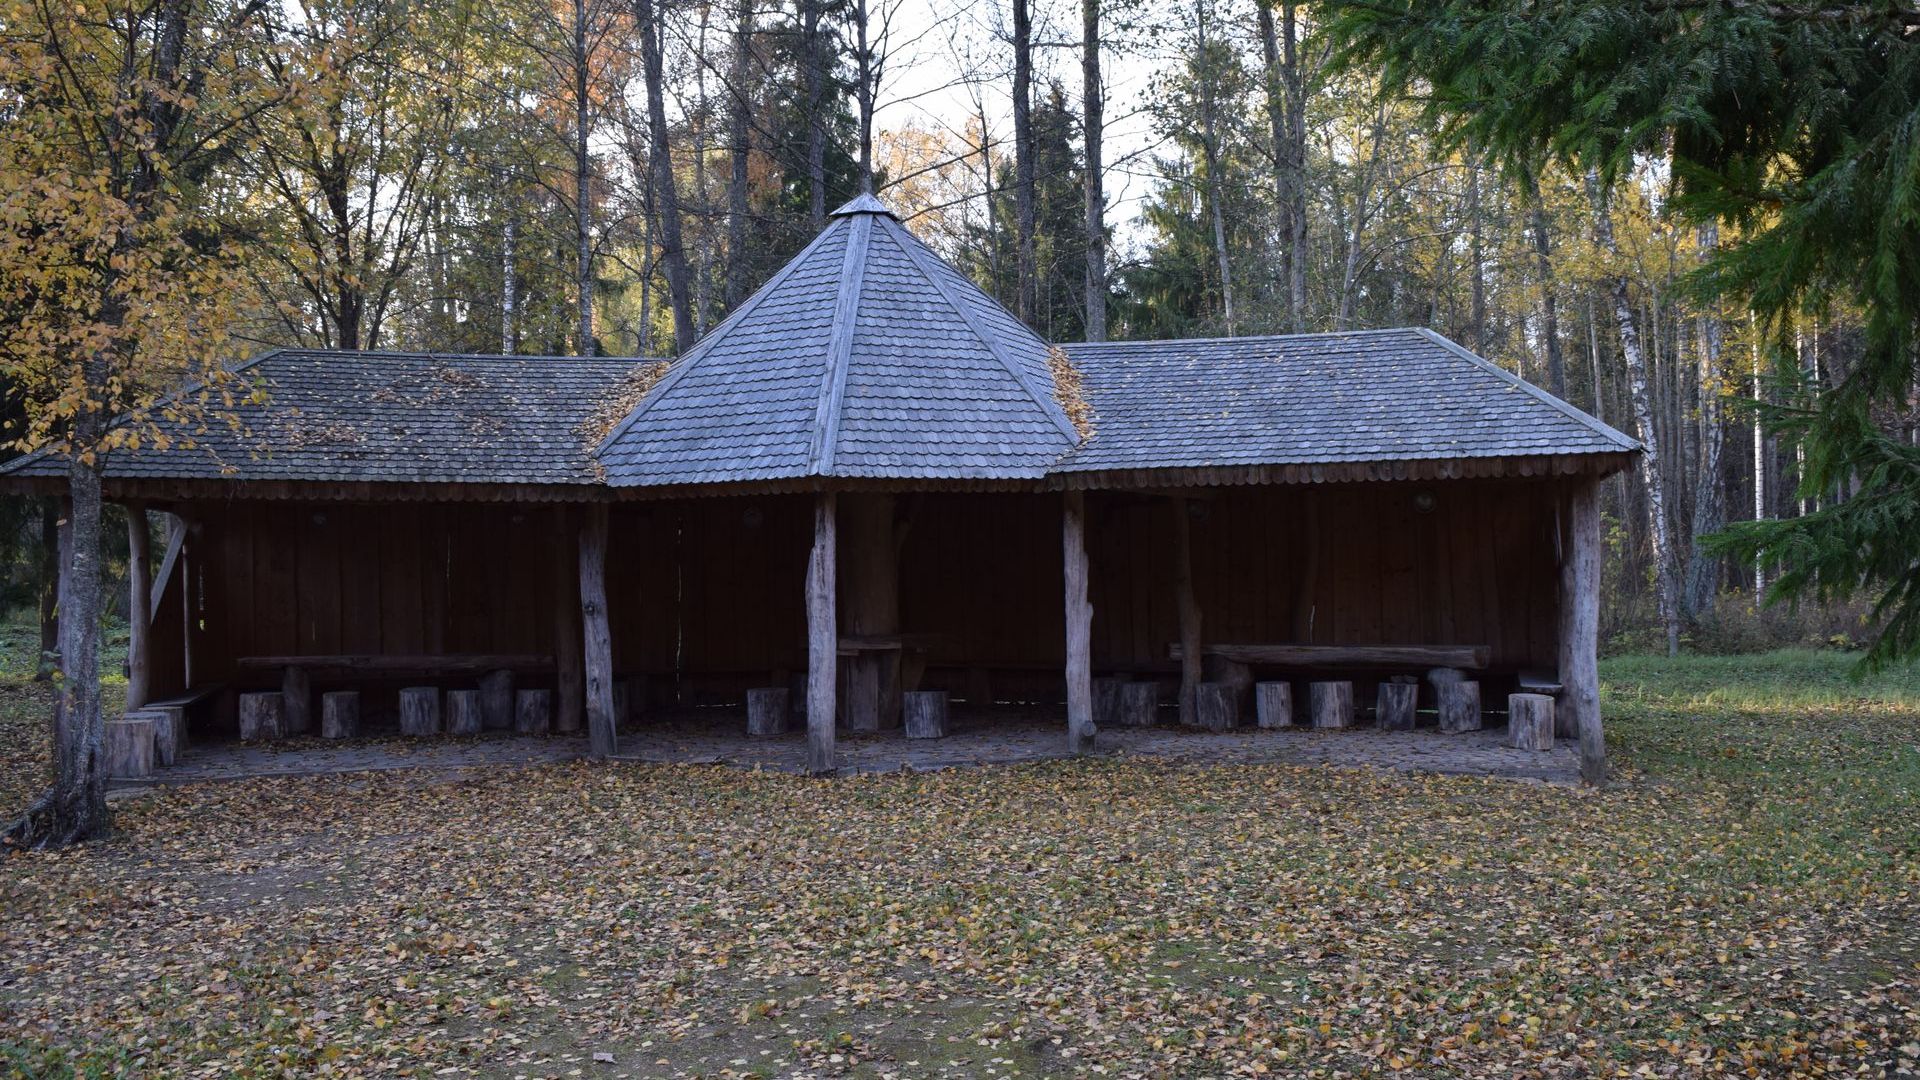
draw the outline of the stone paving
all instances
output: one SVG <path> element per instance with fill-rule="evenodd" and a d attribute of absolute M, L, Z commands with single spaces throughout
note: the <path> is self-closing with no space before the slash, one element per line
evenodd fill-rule
<path fill-rule="evenodd" d="M 1564 740 L 1545 753 L 1508 747 L 1504 726 L 1449 736 L 1430 728 L 1395 733 L 1364 727 L 1341 730 L 1239 730 L 1219 733 L 1160 726 L 1103 729 L 1096 738 L 1097 753 L 1202 762 L 1318 764 L 1495 777 L 1529 782 L 1574 783 L 1579 779 L 1576 748 Z M 398 769 L 443 770 L 552 763 L 584 758 L 588 747 L 583 736 L 530 737 L 500 734 L 438 741 L 377 736 L 343 743 L 303 738 L 269 746 L 211 741 L 190 746 L 173 767 L 159 770 L 150 782 L 125 782 L 125 786 Z M 919 770 L 1038 761 L 1065 756 L 1065 721 L 1059 710 L 997 709 L 983 716 L 956 705 L 948 738 L 909 742 L 897 730 L 876 734 L 839 734 L 837 754 L 842 773 Z M 620 734 L 618 759 L 643 762 L 720 765 L 800 772 L 806 755 L 802 724 L 783 737 L 749 738 L 737 711 L 710 709 L 644 722 Z"/>

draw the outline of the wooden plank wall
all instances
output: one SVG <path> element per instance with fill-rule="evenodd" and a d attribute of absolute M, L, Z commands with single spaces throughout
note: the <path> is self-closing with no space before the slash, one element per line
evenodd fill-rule
<path fill-rule="evenodd" d="M 1555 655 L 1555 488 L 1551 481 L 1453 481 L 1223 489 L 1193 501 L 1194 577 L 1208 640 L 1246 642 L 1487 644 L 1499 669 L 1553 668 Z M 190 640 L 196 684 L 234 681 L 238 656 L 285 654 L 552 653 L 553 559 L 561 539 L 550 507 L 455 503 L 362 505 L 233 502 L 186 508 L 200 528 L 189 548 L 198 620 Z M 810 496 L 789 495 L 621 505 L 613 509 L 608 581 L 615 668 L 622 674 L 648 673 L 653 696 L 735 701 L 741 689 L 805 670 L 804 570 L 810 534 Z M 929 662 L 948 671 L 979 667 L 1055 674 L 1064 662 L 1058 494 L 903 495 L 899 503 L 908 523 L 900 554 L 902 630 L 942 636 Z M 1169 499 L 1100 491 L 1088 497 L 1094 663 L 1100 669 L 1162 670 L 1176 634 Z M 1430 512 L 1415 506 L 1420 491 L 1435 497 Z"/>

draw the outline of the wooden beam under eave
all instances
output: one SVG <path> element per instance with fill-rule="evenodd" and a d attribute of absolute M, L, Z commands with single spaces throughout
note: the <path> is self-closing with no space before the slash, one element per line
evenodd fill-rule
<path fill-rule="evenodd" d="M 1599 701 L 1597 646 L 1602 560 L 1602 525 L 1598 499 L 1599 479 L 1586 476 L 1570 486 L 1562 543 L 1559 580 L 1559 674 L 1563 689 L 1558 707 L 1566 712 L 1569 726 L 1578 734 L 1583 782 L 1596 788 L 1604 785 L 1606 777 L 1606 747 Z"/>
<path fill-rule="evenodd" d="M 807 698 L 807 772 L 813 775 L 831 774 L 835 769 L 835 735 L 838 645 L 836 576 L 837 564 L 837 498 L 833 491 L 822 491 L 815 496 L 813 541 L 806 576 L 806 600 L 809 659 Z"/>
<path fill-rule="evenodd" d="M 1075 490 L 1063 492 L 1063 570 L 1066 660 L 1065 670 L 1069 753 L 1087 754 L 1094 750 L 1095 738 L 1091 683 L 1090 649 L 1092 606 L 1088 598 L 1088 560 L 1085 541 L 1086 517 L 1084 492 Z"/>
<path fill-rule="evenodd" d="M 616 715 L 614 709 L 612 663 L 605 580 L 605 562 L 609 528 L 607 503 L 587 504 L 579 534 L 579 607 L 581 615 L 586 710 L 591 757 L 604 760 L 617 751 Z"/>

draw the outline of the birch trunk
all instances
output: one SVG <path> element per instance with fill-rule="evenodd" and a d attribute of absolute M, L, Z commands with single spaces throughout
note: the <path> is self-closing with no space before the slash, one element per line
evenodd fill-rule
<path fill-rule="evenodd" d="M 1623 363 L 1626 369 L 1637 438 L 1642 442 L 1641 475 L 1647 507 L 1648 524 L 1655 566 L 1656 590 L 1669 656 L 1679 653 L 1678 570 L 1666 509 L 1666 485 L 1658 431 L 1654 427 L 1646 361 L 1639 339 L 1626 278 L 1616 272 L 1608 277 L 1608 287 L 1618 328 Z M 1620 255 L 1597 175 L 1590 171 L 1585 182 L 1594 214 L 1596 240 L 1609 257 L 1617 261 Z"/>

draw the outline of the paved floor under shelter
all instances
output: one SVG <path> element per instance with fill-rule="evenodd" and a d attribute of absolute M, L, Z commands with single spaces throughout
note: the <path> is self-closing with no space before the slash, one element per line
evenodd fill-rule
<path fill-rule="evenodd" d="M 1096 738 L 1097 753 L 1203 762 L 1321 764 L 1496 777 L 1530 782 L 1577 783 L 1577 748 L 1564 740 L 1545 753 L 1508 747 L 1504 726 L 1448 736 L 1430 727 L 1408 732 L 1389 732 L 1366 727 L 1338 730 L 1244 728 L 1222 733 L 1158 726 L 1103 729 Z M 424 740 L 377 734 L 357 740 L 331 743 L 308 736 L 268 746 L 213 740 L 189 746 L 173 767 L 158 770 L 151 783 L 180 783 L 255 777 L 307 775 L 408 768 L 447 769 L 551 763 L 583 758 L 588 750 L 584 736 L 533 737 L 500 733 L 460 739 Z M 956 706 L 951 733 L 944 739 L 908 741 L 899 731 L 838 736 L 838 758 L 842 772 L 921 770 L 1037 761 L 1065 756 L 1065 717 L 1056 710 L 997 709 L 983 716 Z M 721 765 L 799 772 L 804 766 L 805 739 L 799 724 L 787 736 L 747 738 L 739 709 L 691 710 L 634 725 L 619 736 L 619 759 L 644 762 Z"/>

